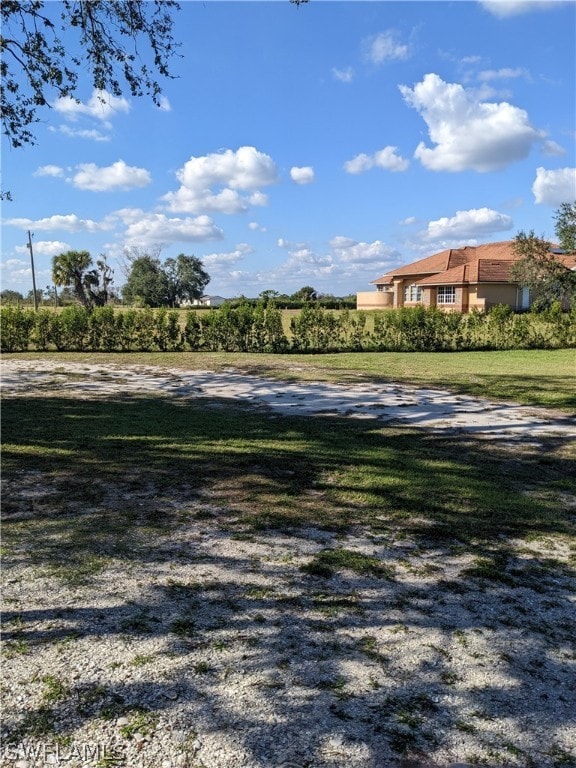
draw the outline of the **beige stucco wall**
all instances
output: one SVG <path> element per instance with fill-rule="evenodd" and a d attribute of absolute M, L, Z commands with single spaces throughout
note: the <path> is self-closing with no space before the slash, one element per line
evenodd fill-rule
<path fill-rule="evenodd" d="M 422 275 L 416 275 L 405 276 L 402 278 L 394 280 L 394 291 L 396 296 L 395 305 L 396 307 L 409 306 L 415 306 L 418 304 L 414 302 L 405 302 L 404 297 L 404 292 L 406 287 L 416 282 Z"/>
<path fill-rule="evenodd" d="M 458 311 L 466 313 L 471 311 L 475 308 L 479 310 L 486 310 L 499 304 L 507 304 L 518 310 L 520 300 L 516 286 L 509 284 L 486 284 L 477 286 L 456 286 L 455 304 L 437 304 L 437 288 L 433 286 L 423 286 L 423 305 L 428 306 L 435 306 L 446 311 Z"/>
<path fill-rule="evenodd" d="M 513 308 L 517 308 L 518 300 L 518 290 L 515 285 L 507 284 L 482 284 L 478 286 L 477 296 L 477 300 L 483 300 L 483 308 L 488 309 L 499 304 L 505 304 L 509 305 Z"/>
<path fill-rule="evenodd" d="M 394 296 L 393 292 L 385 291 L 371 291 L 367 292 L 358 292 L 356 302 L 358 310 L 379 310 L 393 307 L 393 300 Z"/>
<path fill-rule="evenodd" d="M 475 308 L 479 310 L 487 310 L 499 304 L 506 304 L 515 309 L 519 309 L 521 301 L 517 286 L 510 284 L 483 284 L 467 286 L 456 286 L 455 304 L 437 304 L 437 286 L 423 286 L 422 303 L 426 306 L 437 306 L 441 309 L 448 311 L 470 312 Z M 416 306 L 416 302 L 404 302 L 404 291 L 405 287 L 417 281 L 419 275 L 414 275 L 395 280 L 391 290 L 379 290 L 371 292 L 361 292 L 357 294 L 357 309 L 382 309 L 406 306 Z"/>
<path fill-rule="evenodd" d="M 477 287 L 478 286 L 474 285 L 469 287 L 469 311 L 476 309 L 480 311 L 484 310 L 485 306 L 485 297 L 479 297 Z"/>

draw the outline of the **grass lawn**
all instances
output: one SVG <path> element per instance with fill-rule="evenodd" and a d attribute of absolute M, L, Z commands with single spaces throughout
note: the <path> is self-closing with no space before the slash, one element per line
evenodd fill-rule
<path fill-rule="evenodd" d="M 148 490 L 159 502 L 152 525 L 168 523 L 171 505 L 161 500 L 173 496 L 197 498 L 207 496 L 222 509 L 222 524 L 244 527 L 315 525 L 341 529 L 362 525 L 379 532 L 414 534 L 426 540 L 450 539 L 472 549 L 494 546 L 500 536 L 521 538 L 570 533 L 571 522 L 562 503 L 563 494 L 576 491 L 576 472 L 567 441 L 549 441 L 545 446 L 512 454 L 486 442 L 343 418 L 271 418 L 240 407 L 207 408 L 205 402 L 187 401 L 186 406 L 160 397 L 79 401 L 60 396 L 6 398 L 3 405 L 3 478 L 7 490 L 40 476 L 50 510 L 60 506 L 66 514 L 43 516 L 43 503 L 37 504 L 38 514 L 19 522 L 4 523 L 4 545 L 32 537 L 37 543 L 31 556 L 41 562 L 86 563 L 97 553 L 104 558 L 110 541 L 116 553 L 119 539 L 131 539 L 137 505 L 106 509 L 106 500 L 112 497 L 138 498 Z M 79 516 L 72 512 L 80 506 L 99 508 L 93 516 Z M 5 513 L 10 513 L 11 493 L 5 492 Z"/>

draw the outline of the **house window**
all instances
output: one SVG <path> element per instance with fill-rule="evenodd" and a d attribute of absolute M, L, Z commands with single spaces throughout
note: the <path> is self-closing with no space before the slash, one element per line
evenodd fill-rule
<path fill-rule="evenodd" d="M 404 291 L 404 300 L 407 302 L 422 302 L 422 288 L 416 284 L 412 284 L 405 286 Z"/>
<path fill-rule="evenodd" d="M 454 304 L 456 299 L 456 291 L 455 286 L 439 286 L 437 290 L 437 304 Z"/>

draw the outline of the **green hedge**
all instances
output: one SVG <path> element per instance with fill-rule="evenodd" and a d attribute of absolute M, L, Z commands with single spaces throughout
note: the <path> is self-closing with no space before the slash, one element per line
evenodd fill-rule
<path fill-rule="evenodd" d="M 284 334 L 281 310 L 273 303 L 246 303 L 235 306 L 228 305 L 207 311 L 188 310 L 183 326 L 178 311 L 164 309 L 116 310 L 110 307 L 98 308 L 90 312 L 78 305 L 66 307 L 59 313 L 46 309 L 37 311 L 12 306 L 0 308 L 1 352 L 38 351 L 182 351 L 270 352 L 275 353 L 303 352 L 318 353 L 348 351 L 443 351 L 576 348 L 576 309 L 566 314 L 556 305 L 545 312 L 517 314 L 505 306 L 496 307 L 487 313 L 475 312 L 467 315 L 443 312 L 435 308 L 414 307 L 371 313 L 370 329 L 367 312 L 328 311 L 313 303 L 306 304 L 290 322 L 290 338 Z"/>

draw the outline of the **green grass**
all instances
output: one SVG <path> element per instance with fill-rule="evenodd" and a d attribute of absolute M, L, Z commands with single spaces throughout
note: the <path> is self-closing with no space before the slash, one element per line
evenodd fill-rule
<path fill-rule="evenodd" d="M 145 736 L 151 734 L 155 727 L 159 717 L 156 713 L 145 711 L 139 711 L 134 714 L 129 723 L 120 727 L 120 732 L 123 737 L 130 740 L 137 732 Z"/>
<path fill-rule="evenodd" d="M 562 498 L 576 493 L 576 461 L 570 439 L 551 439 L 518 455 L 496 450 L 490 442 L 367 421 L 334 417 L 270 419 L 266 414 L 222 401 L 213 409 L 201 401 L 135 396 L 82 401 L 64 396 L 17 396 L 3 399 L 3 527 L 4 565 L 23 558 L 39 572 L 74 586 L 99 578 L 110 564 L 149 557 L 158 538 L 200 516 L 234 536 L 245 537 L 258 528 L 316 526 L 344 532 L 360 525 L 380 536 L 411 537 L 420 548 L 454 542 L 474 556 L 466 576 L 483 583 L 535 583 L 547 579 L 548 573 L 530 571 L 507 542 L 513 538 L 531 541 L 572 535 L 574 519 Z M 509 380 L 498 387 L 519 393 L 520 383 L 533 371 L 532 398 L 544 405 L 555 381 L 564 381 L 555 403 L 568 402 L 572 351 L 436 355 L 339 355 L 287 357 L 235 355 L 57 355 L 64 367 L 68 360 L 145 363 L 208 368 L 234 367 L 269 375 L 348 381 L 382 380 L 387 370 L 394 379 L 435 386 L 474 387 L 473 378 L 487 377 L 489 393 L 496 390 L 498 377 Z M 369 577 L 393 578 L 387 564 L 343 548 L 320 551 L 304 568 L 311 575 L 327 578 L 342 570 Z M 123 620 L 123 632 L 155 632 L 158 619 L 137 609 Z M 171 625 L 170 632 L 187 638 L 195 631 L 192 614 L 184 614 Z M 193 606 L 194 585 L 171 582 L 167 589 Z M 15 641 L 5 652 L 13 654 L 28 652 Z M 208 496 L 209 512 L 202 506 Z"/>
<path fill-rule="evenodd" d="M 68 697 L 70 690 L 63 682 L 53 675 L 46 675 L 42 677 L 42 682 L 44 685 L 44 689 L 42 694 L 42 698 L 44 702 L 52 704 L 59 702 Z"/>
<path fill-rule="evenodd" d="M 375 557 L 342 548 L 324 550 L 317 554 L 309 563 L 302 567 L 304 571 L 312 575 L 329 578 L 338 570 L 348 570 L 360 575 L 365 575 L 388 579 L 392 578 L 391 568 Z"/>
<path fill-rule="evenodd" d="M 498 537 L 535 538 L 572 533 L 570 511 L 558 503 L 558 487 L 565 493 L 576 492 L 574 457 L 569 457 L 568 440 L 551 440 L 542 447 L 523 454 L 520 462 L 515 455 L 495 451 L 490 443 L 367 421 L 342 418 L 272 418 L 248 408 L 224 407 L 213 409 L 200 402 L 141 397 L 88 401 L 64 397 L 7 397 L 3 404 L 3 540 L 8 552 L 18 552 L 41 571 L 73 584 L 99 577 L 109 563 L 147 557 L 157 538 L 197 516 L 199 504 L 209 495 L 212 525 L 237 533 L 265 527 L 315 526 L 344 531 L 360 524 L 381 535 L 410 536 L 425 545 L 436 542 L 459 542 L 477 557 L 471 576 L 494 580 L 499 570 Z M 381 564 L 344 549 L 323 551 L 312 563 L 327 576 L 342 567 L 366 575 L 390 575 Z M 154 617 L 137 614 L 124 620 L 128 629 L 146 631 L 154 628 Z M 171 631 L 187 635 L 195 628 L 188 620 L 174 625 Z M 31 499 L 25 492 L 31 488 L 36 492 Z"/>
<path fill-rule="evenodd" d="M 49 359 L 61 361 L 64 366 L 68 362 L 156 365 L 187 370 L 220 370 L 231 367 L 250 373 L 288 380 L 313 380 L 339 382 L 393 381 L 424 387 L 440 387 L 462 393 L 499 400 L 513 400 L 524 404 L 549 407 L 576 413 L 576 349 L 562 350 L 528 350 L 446 353 L 351 353 L 316 355 L 283 355 L 228 353 L 89 353 L 21 353 L 4 355 L 5 359 Z"/>

